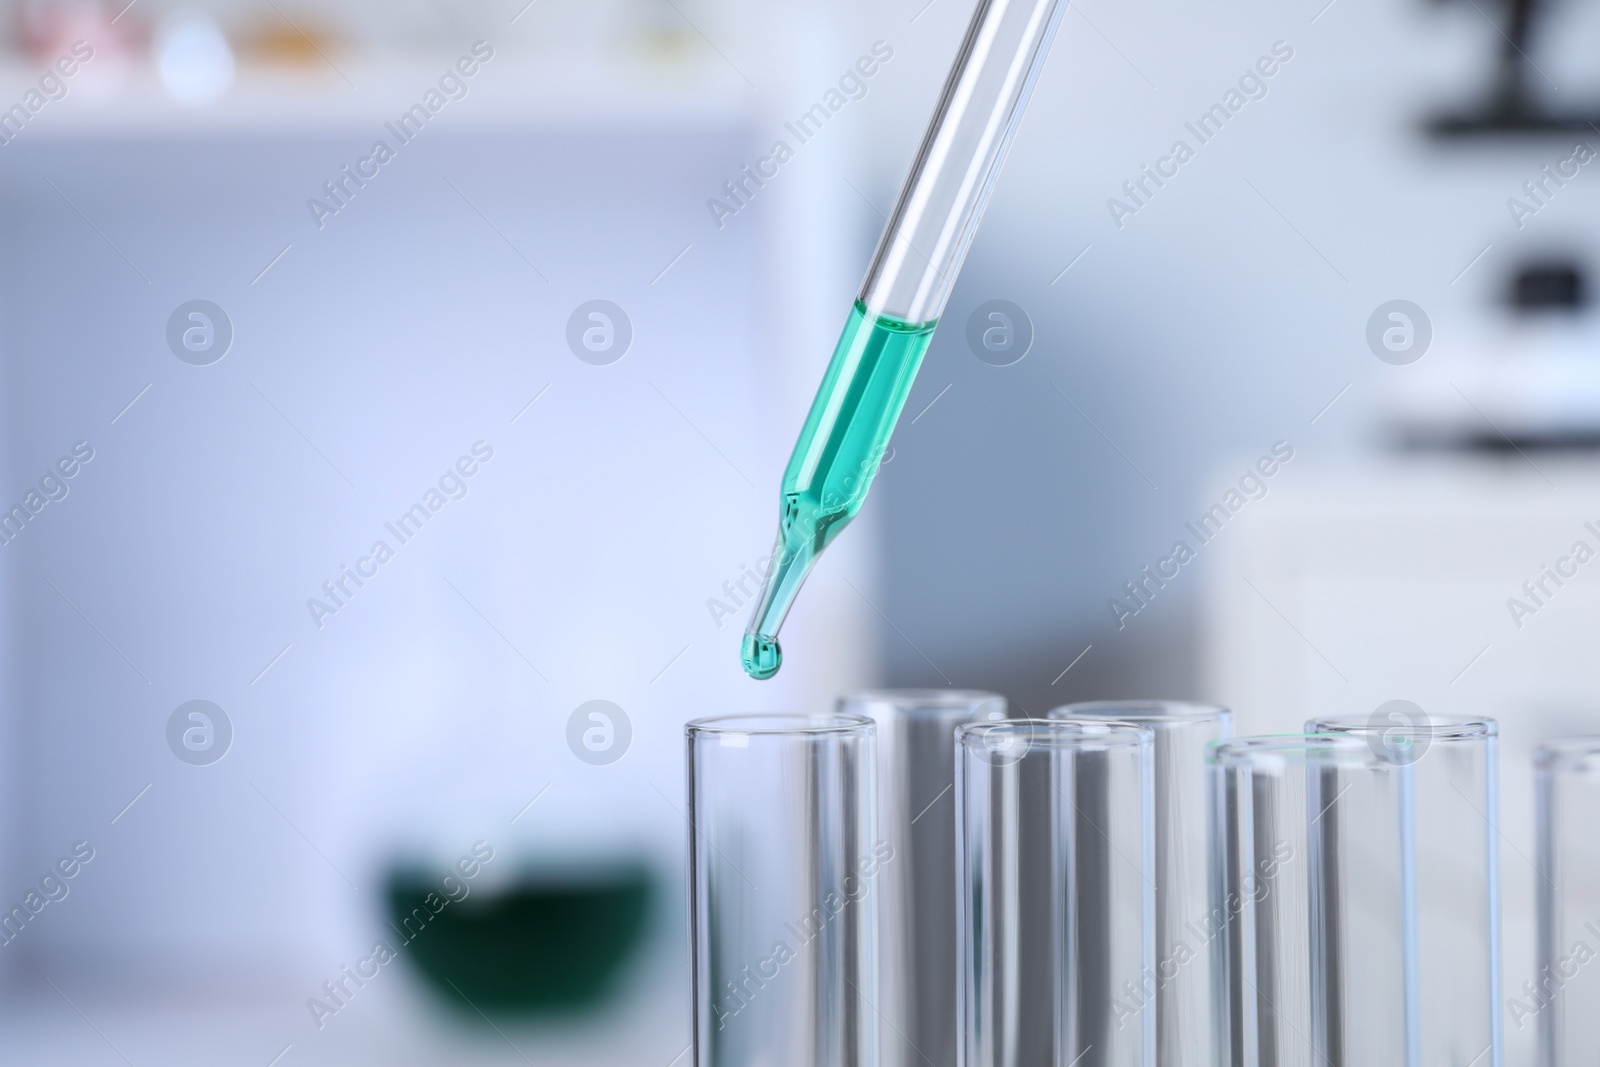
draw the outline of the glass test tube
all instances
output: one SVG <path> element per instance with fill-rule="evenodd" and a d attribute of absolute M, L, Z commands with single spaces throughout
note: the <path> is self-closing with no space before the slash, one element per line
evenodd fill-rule
<path fill-rule="evenodd" d="M 1229 1067 L 1422 1067 L 1415 1049 L 1412 930 L 1408 821 L 1410 766 L 1381 758 L 1360 740 L 1342 737 L 1286 735 L 1222 741 L 1210 749 L 1212 815 L 1216 822 L 1220 868 L 1207 927 L 1224 943 L 1222 1027 Z"/>
<path fill-rule="evenodd" d="M 954 754 L 956 727 L 972 722 L 1006 718 L 1006 699 L 994 693 L 952 690 L 879 690 L 859 693 L 840 699 L 839 711 L 871 718 L 877 723 L 879 833 L 895 857 L 879 874 L 879 1030 L 881 1067 L 956 1067 L 956 929 Z"/>
<path fill-rule="evenodd" d="M 1098 701 L 1066 705 L 1049 712 L 1050 719 L 1113 719 L 1137 723 L 1153 730 L 1153 820 L 1155 871 L 1155 970 L 1151 977 L 1156 1003 L 1157 1062 L 1164 1067 L 1209 1067 L 1218 1061 L 1220 1035 L 1216 1027 L 1219 990 L 1214 990 L 1214 968 L 1220 965 L 1221 943 L 1204 924 L 1211 907 L 1210 831 L 1206 746 L 1232 734 L 1232 713 L 1220 706 L 1170 701 Z"/>
<path fill-rule="evenodd" d="M 692 1036 L 695 1067 L 869 1067 L 876 1061 L 876 882 L 887 859 L 875 835 L 875 724 L 854 715 L 745 715 L 696 720 L 687 725 L 691 982 L 694 1000 Z"/>
<path fill-rule="evenodd" d="M 1373 722 L 1369 720 L 1313 719 L 1306 724 L 1308 732 L 1339 734 L 1360 739 L 1385 758 L 1411 764 L 1415 794 L 1416 891 L 1419 1049 L 1422 1064 L 1472 1064 L 1476 1067 L 1501 1067 L 1500 935 L 1497 723 L 1491 719 Z"/>
<path fill-rule="evenodd" d="M 1533 1013 L 1538 1016 L 1541 1067 L 1573 1067 L 1594 1062 L 1600 1045 L 1600 936 L 1600 802 L 1600 736 L 1545 741 L 1536 751 L 1538 834 L 1538 913 L 1539 969 L 1532 987 L 1511 991 L 1513 1018 L 1520 1023 Z"/>
<path fill-rule="evenodd" d="M 957 730 L 957 836 L 961 925 L 959 938 L 961 1051 L 963 1067 L 1017 1067 L 1037 1064 L 1059 1067 L 1154 1067 L 1154 1018 L 1143 981 L 1153 962 L 1153 854 L 1151 820 L 1151 731 L 1130 723 L 1023 719 L 966 725 Z"/>

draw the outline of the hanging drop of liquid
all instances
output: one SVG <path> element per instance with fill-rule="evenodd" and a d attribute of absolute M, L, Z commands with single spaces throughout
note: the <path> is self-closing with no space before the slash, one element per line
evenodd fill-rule
<path fill-rule="evenodd" d="M 888 447 L 888 443 L 937 323 L 912 324 L 871 312 L 858 300 L 852 309 L 787 466 L 780 489 L 779 530 L 762 589 L 745 634 L 740 656 L 747 675 L 760 681 L 774 677 L 782 662 L 776 636 L 799 590 L 821 553 L 858 513 Z"/>
<path fill-rule="evenodd" d="M 741 653 L 743 669 L 749 677 L 758 680 L 767 680 L 774 676 L 780 668 L 782 660 L 781 647 L 776 639 L 748 633 L 743 638 Z"/>

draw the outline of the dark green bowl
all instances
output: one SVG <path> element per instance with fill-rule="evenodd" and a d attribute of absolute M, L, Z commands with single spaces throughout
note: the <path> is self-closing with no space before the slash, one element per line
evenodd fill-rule
<path fill-rule="evenodd" d="M 398 868 L 388 880 L 387 901 L 392 926 L 410 938 L 399 952 L 445 1000 L 472 1014 L 475 1008 L 563 1014 L 580 1012 L 603 1002 L 630 957 L 640 948 L 656 894 L 653 875 L 643 863 L 587 867 L 565 864 L 546 871 L 531 866 L 509 880 L 471 887 L 466 898 L 448 903 L 424 924 L 410 918 L 442 897 L 439 875 L 416 868 Z"/>

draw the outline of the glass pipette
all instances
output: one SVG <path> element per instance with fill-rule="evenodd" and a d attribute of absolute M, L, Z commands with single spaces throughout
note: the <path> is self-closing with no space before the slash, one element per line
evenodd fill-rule
<path fill-rule="evenodd" d="M 803 582 L 823 550 L 859 512 L 968 249 L 1067 0 L 979 0 L 925 134 L 798 439 L 782 480 L 778 539 L 761 593 L 743 639 L 742 660 L 746 673 L 757 680 L 773 677 L 782 662 L 777 635 Z"/>

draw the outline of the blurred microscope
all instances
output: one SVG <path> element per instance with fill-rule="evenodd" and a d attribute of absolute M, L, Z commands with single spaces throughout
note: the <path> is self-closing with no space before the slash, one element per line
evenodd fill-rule
<path fill-rule="evenodd" d="M 1593 133 L 1600 122 L 1600 104 L 1581 106 L 1576 110 L 1557 109 L 1544 102 L 1539 91 L 1540 83 L 1554 85 L 1533 59 L 1540 42 L 1540 33 L 1556 5 L 1536 0 L 1505 0 L 1505 24 L 1496 26 L 1499 36 L 1489 89 L 1479 101 L 1465 110 L 1440 112 L 1427 123 L 1430 130 L 1439 137 L 1468 137 L 1488 134 Z M 1493 25 L 1493 18 L 1473 0 L 1467 1 Z"/>

